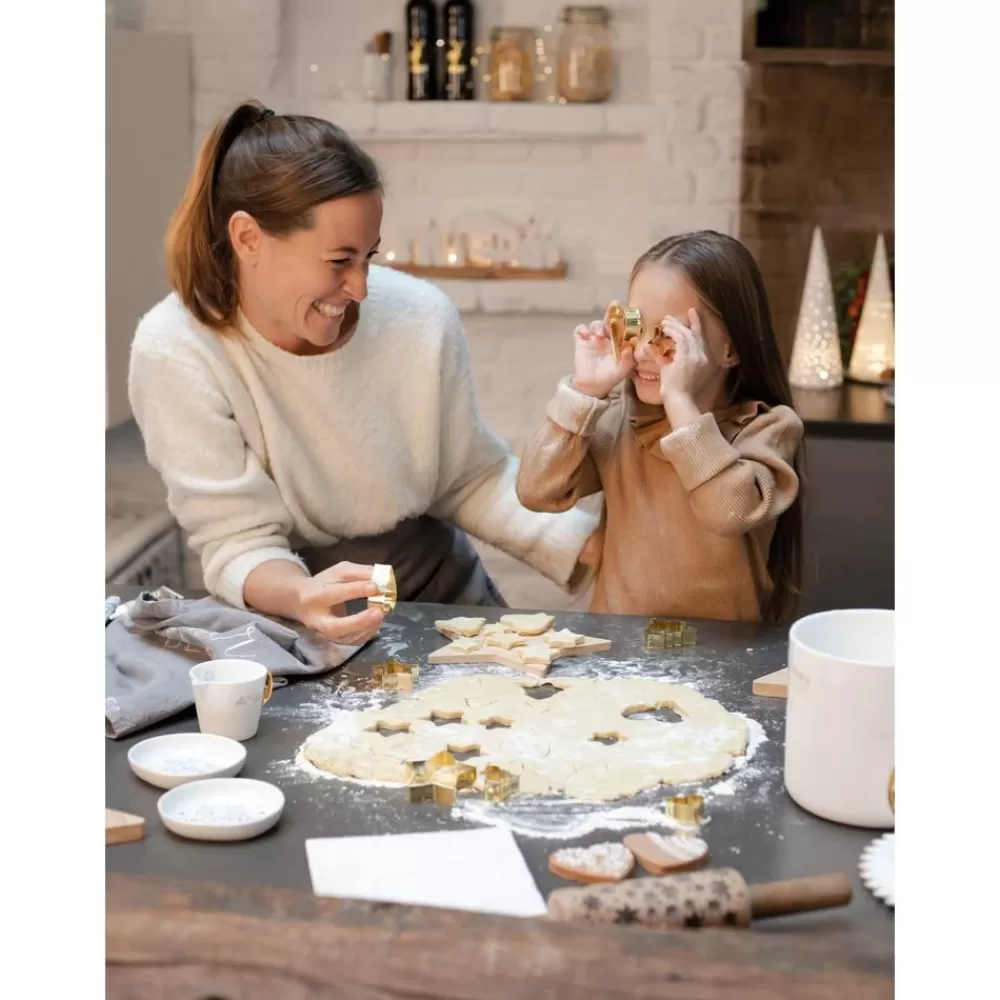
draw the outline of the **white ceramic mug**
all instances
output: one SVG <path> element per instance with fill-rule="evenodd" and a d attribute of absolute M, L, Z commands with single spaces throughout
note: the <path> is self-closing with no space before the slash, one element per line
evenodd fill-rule
<path fill-rule="evenodd" d="M 823 818 L 854 826 L 884 829 L 894 828 L 894 810 L 890 798 L 890 783 L 894 768 L 894 612 L 887 609 L 825 611 L 799 619 L 790 629 L 788 658 L 789 676 L 785 744 L 785 786 L 791 797 L 803 808 Z"/>
<path fill-rule="evenodd" d="M 190 673 L 200 732 L 224 736 L 239 741 L 250 739 L 257 734 L 262 705 L 271 697 L 273 678 L 265 667 L 252 661 L 239 659 L 219 659 L 192 666 Z"/>

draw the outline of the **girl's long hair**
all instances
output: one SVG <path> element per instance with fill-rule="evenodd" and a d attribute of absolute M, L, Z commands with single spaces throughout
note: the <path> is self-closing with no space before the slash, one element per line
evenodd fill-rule
<path fill-rule="evenodd" d="M 729 372 L 726 387 L 731 400 L 751 399 L 770 406 L 793 406 L 792 393 L 776 341 L 765 287 L 758 265 L 749 251 L 735 238 L 713 231 L 701 231 L 668 237 L 652 247 L 637 260 L 632 273 L 632 280 L 647 265 L 658 263 L 679 269 L 708 307 L 720 317 L 736 349 L 740 363 Z M 804 445 L 793 458 L 793 467 L 799 479 L 799 493 L 794 503 L 778 517 L 766 564 L 774 587 L 761 610 L 762 621 L 774 623 L 786 620 L 794 613 L 801 593 L 804 473 Z"/>

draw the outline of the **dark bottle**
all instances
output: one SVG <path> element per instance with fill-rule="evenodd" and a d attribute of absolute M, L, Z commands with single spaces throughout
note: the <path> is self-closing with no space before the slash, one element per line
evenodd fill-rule
<path fill-rule="evenodd" d="M 475 100 L 475 81 L 471 60 L 474 53 L 474 9 L 471 0 L 448 0 L 443 9 L 443 51 L 441 80 L 444 100 Z"/>
<path fill-rule="evenodd" d="M 437 10 L 432 0 L 409 0 L 406 7 L 407 61 L 407 99 L 413 101 L 434 100 L 438 98 L 437 75 L 435 71 L 437 60 Z"/>

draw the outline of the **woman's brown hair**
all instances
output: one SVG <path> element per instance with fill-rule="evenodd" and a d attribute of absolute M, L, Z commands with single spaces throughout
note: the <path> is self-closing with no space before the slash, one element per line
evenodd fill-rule
<path fill-rule="evenodd" d="M 253 217 L 266 233 L 278 237 L 312 226 L 312 209 L 326 201 L 382 189 L 377 165 L 342 129 L 327 121 L 306 115 L 275 115 L 257 101 L 248 100 L 219 120 L 204 142 L 182 200 L 169 223 L 166 238 L 166 264 L 170 284 L 190 312 L 201 322 L 220 332 L 230 327 L 236 316 L 239 296 L 235 260 L 227 229 L 232 213 L 243 210 Z"/>
<path fill-rule="evenodd" d="M 714 231 L 701 231 L 665 238 L 643 254 L 633 268 L 632 281 L 645 266 L 657 263 L 680 269 L 707 307 L 722 320 L 739 357 L 739 364 L 729 371 L 726 387 L 730 400 L 751 399 L 770 406 L 793 406 L 791 390 L 774 333 L 770 309 L 761 273 L 751 253 L 736 239 Z M 761 610 L 762 621 L 774 623 L 785 620 L 794 613 L 801 590 L 804 474 L 804 447 L 799 448 L 792 465 L 799 478 L 799 493 L 794 503 L 778 517 L 766 564 L 774 587 Z"/>

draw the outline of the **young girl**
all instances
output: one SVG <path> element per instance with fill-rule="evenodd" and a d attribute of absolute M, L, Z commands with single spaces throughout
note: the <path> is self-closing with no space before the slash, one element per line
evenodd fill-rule
<path fill-rule="evenodd" d="M 604 491 L 605 509 L 600 536 L 602 547 L 591 611 L 608 613 L 777 622 L 792 612 L 800 581 L 802 523 L 799 468 L 803 426 L 791 405 L 790 389 L 776 343 L 764 285 L 754 258 L 737 239 L 705 231 L 664 239 L 638 258 L 631 276 L 629 306 L 642 314 L 642 335 L 615 360 L 606 321 L 575 329 L 575 375 L 561 381 L 547 408 L 547 420 L 522 457 L 516 490 L 523 505 L 537 511 L 567 511 L 582 497 Z"/>

